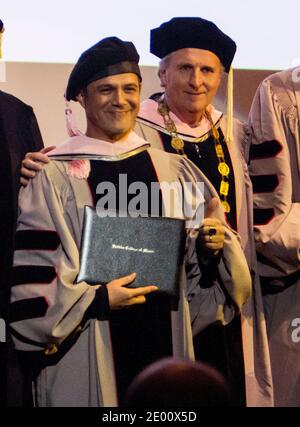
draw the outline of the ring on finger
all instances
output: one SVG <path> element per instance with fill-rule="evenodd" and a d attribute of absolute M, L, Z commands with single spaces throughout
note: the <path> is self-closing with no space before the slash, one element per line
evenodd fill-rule
<path fill-rule="evenodd" d="M 210 239 L 211 241 L 211 237 L 217 234 L 217 231 L 215 227 L 209 227 L 208 235 L 210 236 Z"/>

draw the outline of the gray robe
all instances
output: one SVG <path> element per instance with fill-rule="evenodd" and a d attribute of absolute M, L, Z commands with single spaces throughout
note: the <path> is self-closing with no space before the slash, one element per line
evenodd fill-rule
<path fill-rule="evenodd" d="M 228 147 L 234 172 L 236 198 L 237 228 L 241 241 L 241 245 L 247 259 L 252 276 L 252 296 L 244 306 L 241 313 L 241 319 L 245 376 L 246 398 L 247 406 L 273 406 L 273 394 L 269 352 L 261 291 L 257 270 L 257 264 L 253 234 L 252 201 L 252 187 L 247 167 L 248 153 L 248 132 L 247 127 L 237 120 L 234 120 L 234 136 L 233 141 Z M 146 100 L 142 104 L 135 131 L 146 140 L 150 142 L 152 147 L 162 150 L 161 133 L 169 134 L 162 125 L 162 119 L 157 112 L 157 104 L 150 100 Z M 199 129 L 199 134 L 195 134 L 195 128 L 191 128 L 173 115 L 177 128 L 182 131 L 181 137 L 192 142 L 195 137 L 201 138 L 206 136 L 210 128 L 206 122 Z M 209 105 L 212 118 L 217 125 L 221 127 L 224 135 L 226 134 L 226 117 Z M 194 335 L 200 332 L 196 323 L 193 327 Z"/>
<path fill-rule="evenodd" d="M 11 304 L 14 312 L 18 304 L 30 304 L 38 298 L 41 303 L 41 310 L 20 319 L 17 314 L 11 325 L 17 350 L 41 353 L 46 361 L 34 384 L 36 406 L 117 406 L 116 385 L 110 335 L 109 321 L 90 318 L 82 327 L 81 320 L 93 301 L 97 290 L 101 285 L 91 286 L 84 282 L 74 285 L 79 269 L 79 253 L 84 205 L 92 205 L 91 195 L 85 178 L 89 172 L 89 159 L 77 161 L 53 161 L 44 168 L 20 194 L 20 215 L 18 221 L 18 232 L 33 230 L 54 233 L 59 243 L 50 250 L 33 249 L 29 250 L 20 247 L 15 251 L 14 266 L 16 271 L 26 265 L 44 266 L 55 271 L 54 276 L 49 278 L 48 285 L 28 282 L 16 283 L 12 290 Z M 191 307 L 192 321 L 204 325 L 217 321 L 226 325 L 244 304 L 250 293 L 251 281 L 246 262 L 237 237 L 230 229 L 226 227 L 226 245 L 218 267 L 222 283 L 214 283 L 210 289 L 202 289 L 199 285 L 201 274 L 195 249 L 195 238 L 189 234 L 187 240 L 186 261 L 190 266 L 191 277 L 182 272 L 180 283 L 180 297 L 178 311 L 172 311 L 172 329 L 173 355 L 193 359 L 191 321 L 188 301 Z M 176 182 L 187 198 L 187 183 L 205 182 L 204 193 L 199 197 L 197 209 L 202 209 L 204 204 L 217 194 L 192 163 L 176 155 L 171 155 L 149 148 L 150 156 L 160 182 Z M 174 204 L 165 212 L 166 216 L 185 218 L 176 195 Z M 79 153 L 88 152 L 87 143 L 92 139 L 85 137 L 75 137 L 70 145 L 79 146 Z M 222 211 L 219 205 L 216 215 L 222 218 Z M 101 142 L 94 140 L 99 143 L 99 155 L 101 155 Z M 140 146 L 146 143 L 140 138 Z M 62 154 L 64 145 L 58 148 Z M 97 158 L 96 152 L 90 158 Z"/>
<path fill-rule="evenodd" d="M 259 263 L 259 272 L 262 277 L 262 285 L 269 341 L 274 388 L 275 406 L 300 406 L 300 345 L 299 341 L 300 307 L 300 78 L 299 80 L 300 68 L 275 73 L 263 81 L 256 93 L 249 116 L 249 124 L 251 128 L 250 153 L 251 160 L 250 167 L 254 190 L 254 199 L 255 237 Z"/>

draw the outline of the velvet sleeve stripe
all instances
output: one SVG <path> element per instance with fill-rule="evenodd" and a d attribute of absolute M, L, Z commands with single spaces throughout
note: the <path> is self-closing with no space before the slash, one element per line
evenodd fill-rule
<path fill-rule="evenodd" d="M 10 334 L 20 341 L 27 344 L 33 345 L 37 347 L 39 347 L 44 350 L 45 346 L 45 345 L 30 339 L 26 337 L 25 337 L 16 331 L 14 328 L 10 327 L 9 330 Z"/>
<path fill-rule="evenodd" d="M 44 317 L 48 309 L 48 305 L 44 297 L 35 297 L 37 298 L 26 299 L 17 301 L 10 304 L 9 319 L 10 323 L 31 319 Z"/>
<path fill-rule="evenodd" d="M 12 286 L 16 286 L 26 284 L 44 284 L 46 285 L 51 283 L 55 279 L 57 275 L 54 267 L 50 266 L 45 266 L 31 265 L 27 266 L 21 265 L 23 266 L 14 266 L 12 273 Z"/>
<path fill-rule="evenodd" d="M 251 179 L 253 187 L 253 192 L 256 193 L 267 193 L 274 192 L 278 185 L 279 185 L 279 181 L 278 176 L 274 174 L 269 174 L 271 175 L 259 175 L 251 176 Z"/>
<path fill-rule="evenodd" d="M 207 263 L 201 261 L 201 253 L 203 250 L 201 247 L 200 243 L 197 239 L 197 243 L 196 245 L 199 265 L 201 272 L 201 278 L 199 284 L 201 288 L 209 288 L 213 285 L 214 281 L 218 280 L 219 276 L 218 267 L 218 263 L 219 265 L 222 255 L 222 250 L 215 256 L 210 259 L 207 260 Z"/>
<path fill-rule="evenodd" d="M 262 294 L 265 295 L 272 294 L 276 294 L 283 291 L 292 286 L 293 286 L 299 281 L 300 277 L 300 270 L 297 270 L 297 271 L 286 276 L 285 276 L 278 278 L 261 276 L 260 278 L 262 287 Z"/>
<path fill-rule="evenodd" d="M 270 141 L 266 141 L 260 144 L 252 144 L 250 148 L 250 161 L 253 160 L 257 160 L 267 158 L 272 158 L 276 156 L 282 149 L 282 145 L 277 141 L 276 140 L 272 140 Z"/>
<path fill-rule="evenodd" d="M 274 216 L 275 215 L 274 210 L 273 208 L 263 209 L 261 209 L 255 208 L 253 212 L 254 214 L 254 225 L 259 225 L 257 226 L 268 224 Z"/>
<path fill-rule="evenodd" d="M 20 230 L 16 232 L 15 249 L 18 250 L 44 250 L 55 251 L 61 243 L 56 231 L 34 230 Z"/>
<path fill-rule="evenodd" d="M 89 319 L 108 320 L 110 311 L 108 295 L 107 286 L 103 285 L 98 289 L 97 290 L 95 296 L 92 302 L 85 312 L 82 323 L 83 324 Z"/>
<path fill-rule="evenodd" d="M 257 253 L 257 260 L 262 264 L 264 264 L 270 267 L 275 268 L 276 268 L 276 263 L 273 262 L 271 258 L 268 258 L 262 254 L 258 252 Z"/>

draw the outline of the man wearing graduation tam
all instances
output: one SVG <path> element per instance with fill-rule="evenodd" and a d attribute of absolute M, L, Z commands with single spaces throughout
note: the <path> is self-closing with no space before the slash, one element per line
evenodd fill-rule
<path fill-rule="evenodd" d="M 120 402 L 128 385 L 135 375 L 148 364 L 164 356 L 193 358 L 192 334 L 188 303 L 201 323 L 208 324 L 215 322 L 228 323 L 249 297 L 251 281 L 246 261 L 236 236 L 225 223 L 217 194 L 203 174 L 188 159 L 150 148 L 148 143 L 132 131 L 139 107 L 141 75 L 138 66 L 138 55 L 133 44 L 111 37 L 99 42 L 81 55 L 70 76 L 66 92 L 66 99 L 79 101 L 85 110 L 87 121 L 86 135 L 78 131 L 69 116 L 69 130 L 73 136 L 49 154 L 52 159 L 20 194 L 20 215 L 18 223 L 14 261 L 15 280 L 11 302 L 11 326 L 16 348 L 26 356 L 33 382 L 35 402 L 37 406 L 116 406 Z M 75 284 L 79 269 L 79 251 L 85 205 L 95 206 L 102 196 L 97 189 L 99 183 L 110 182 L 116 189 L 121 175 L 126 175 L 128 184 L 142 182 L 150 192 L 153 184 L 167 183 L 176 184 L 179 191 L 174 193 L 174 206 L 166 203 L 166 186 L 159 186 L 157 212 L 162 215 L 185 219 L 187 224 L 199 227 L 195 217 L 204 206 L 208 217 L 213 210 L 217 223 L 213 242 L 209 237 L 197 243 L 203 248 L 202 263 L 208 262 L 212 253 L 219 253 L 218 278 L 204 290 L 198 285 L 202 272 L 195 247 L 197 232 L 187 231 L 185 269 L 180 276 L 178 302 L 174 304 L 157 290 L 156 283 L 134 289 L 126 286 L 135 280 L 135 274 L 115 279 L 106 285 L 92 286 L 85 282 Z M 181 202 L 195 204 L 193 216 L 187 216 Z M 128 210 L 137 193 L 128 195 Z M 199 192 L 198 182 L 204 182 L 204 191 Z M 150 211 L 146 209 L 140 214 L 149 215 Z M 193 193 L 193 201 L 187 199 Z M 238 283 L 242 276 L 243 286 Z"/>
<path fill-rule="evenodd" d="M 214 365 L 222 371 L 231 383 L 240 399 L 240 403 L 252 406 L 269 406 L 273 404 L 271 373 L 266 331 L 260 287 L 256 273 L 256 263 L 252 229 L 252 200 L 251 185 L 247 170 L 247 155 L 245 148 L 247 133 L 243 125 L 232 117 L 232 74 L 231 65 L 236 49 L 236 44 L 230 37 L 222 32 L 214 23 L 198 17 L 179 17 L 174 18 L 151 31 L 150 51 L 161 60 L 158 73 L 164 92 L 156 94 L 142 103 L 137 122 L 136 132 L 150 142 L 153 147 L 188 157 L 204 173 L 216 190 L 222 203 L 227 223 L 240 234 L 243 249 L 253 276 L 253 296 L 243 310 L 241 316 L 236 318 L 230 325 L 225 327 L 212 326 L 204 331 L 202 325 L 192 319 L 197 357 Z M 224 70 L 228 74 L 228 97 L 227 116 L 213 107 L 213 98 L 217 93 Z M 207 267 L 207 274 L 212 281 L 218 257 Z"/>

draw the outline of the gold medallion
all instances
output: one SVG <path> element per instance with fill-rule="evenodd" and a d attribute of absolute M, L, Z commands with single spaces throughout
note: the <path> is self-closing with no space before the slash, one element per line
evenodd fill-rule
<path fill-rule="evenodd" d="M 230 172 L 230 168 L 229 167 L 225 162 L 221 162 L 220 164 L 219 162 L 218 169 L 219 173 L 223 176 L 228 176 Z"/>
<path fill-rule="evenodd" d="M 225 195 L 223 196 L 227 196 L 229 191 L 229 183 L 228 183 L 224 181 L 222 181 L 220 187 L 220 194 Z"/>
<path fill-rule="evenodd" d="M 221 203 L 225 212 L 228 213 L 229 213 L 231 209 L 230 208 L 230 204 L 229 206 L 228 202 L 224 201 L 221 201 Z"/>
<path fill-rule="evenodd" d="M 182 150 L 184 146 L 184 143 L 182 139 L 178 137 L 172 137 L 171 143 L 172 147 L 176 150 Z"/>

